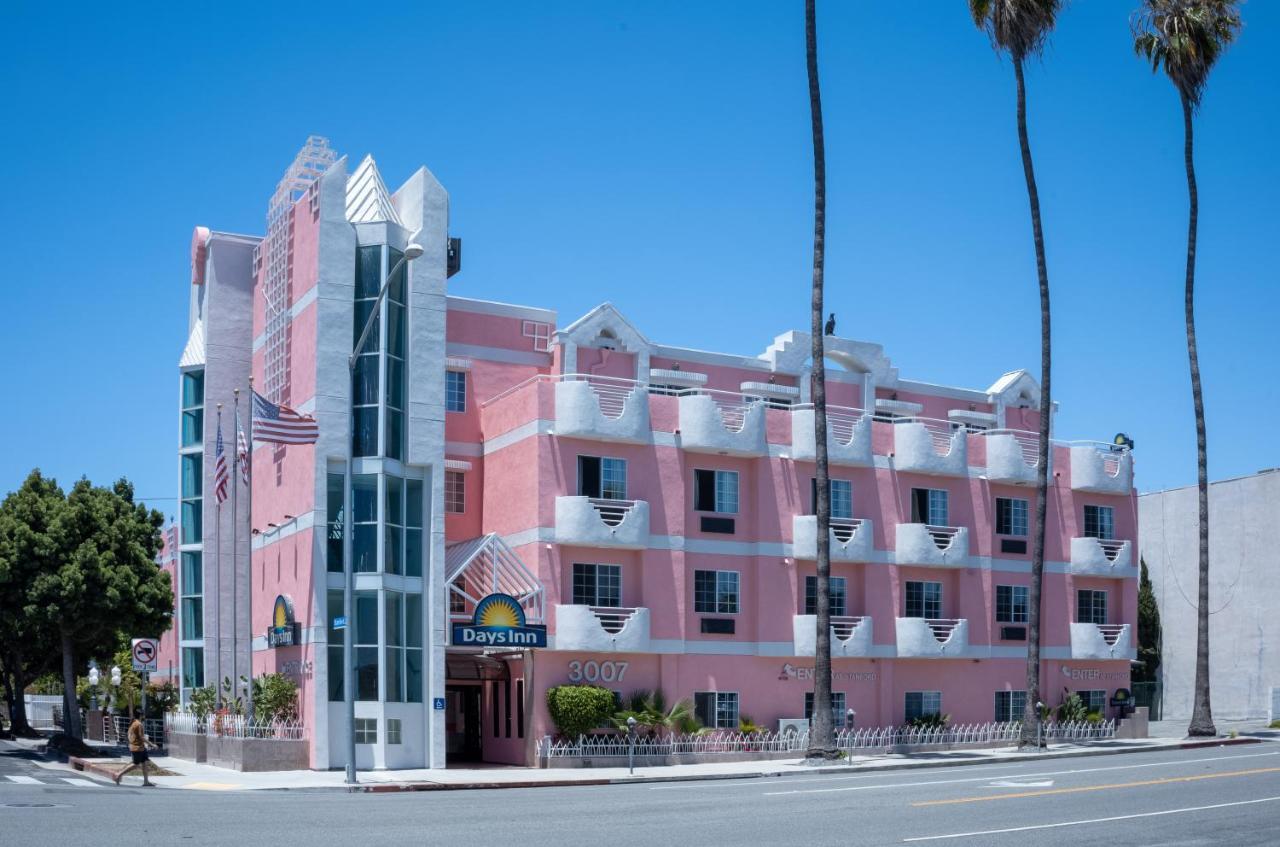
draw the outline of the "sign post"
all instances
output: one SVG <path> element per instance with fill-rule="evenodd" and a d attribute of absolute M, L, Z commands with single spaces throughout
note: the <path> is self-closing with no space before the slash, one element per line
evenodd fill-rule
<path fill-rule="evenodd" d="M 158 670 L 158 643 L 156 639 L 148 638 L 136 638 L 131 640 L 131 657 L 133 669 L 141 674 L 142 695 L 141 700 L 141 715 L 145 738 L 145 732 L 147 716 L 147 690 L 150 672 Z"/>

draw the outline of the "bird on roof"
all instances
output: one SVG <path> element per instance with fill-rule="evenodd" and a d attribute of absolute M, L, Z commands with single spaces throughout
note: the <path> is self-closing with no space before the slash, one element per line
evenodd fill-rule
<path fill-rule="evenodd" d="M 831 312 L 826 322 L 824 332 L 825 336 L 835 336 L 836 320 L 835 313 Z"/>

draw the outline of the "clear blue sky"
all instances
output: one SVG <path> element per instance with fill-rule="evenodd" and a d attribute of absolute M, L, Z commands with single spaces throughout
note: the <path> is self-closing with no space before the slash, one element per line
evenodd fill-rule
<path fill-rule="evenodd" d="M 593 2 L 405 4 L 379 7 L 222 3 L 204 7 L 11 5 L 0 38 L 0 154 L 8 164 L 0 206 L 2 260 L 0 490 L 11 490 L 34 465 L 68 483 L 82 473 L 99 482 L 127 474 L 145 497 L 177 494 L 177 360 L 184 342 L 191 227 L 262 233 L 266 203 L 282 171 L 308 134 L 323 134 L 352 158 L 372 152 L 393 185 L 425 163 L 452 193 L 452 231 L 465 239 L 465 271 L 450 282 L 455 294 L 555 307 L 564 323 L 609 298 L 655 341 L 754 354 L 785 328 L 807 328 L 812 188 L 802 2 Z M 1007 369 L 1038 368 L 1038 319 L 1032 246 L 1015 133 L 1013 73 L 972 26 L 962 0 L 901 4 L 824 0 L 818 12 L 828 165 L 827 297 L 843 335 L 881 342 L 906 378 L 984 388 Z M 1055 386 L 1061 437 L 1108 439 L 1121 429 L 1136 439 L 1141 490 L 1194 483 L 1194 437 L 1181 312 L 1186 216 L 1180 111 L 1172 86 L 1132 56 L 1126 20 L 1133 1 L 1078 0 L 1067 8 L 1043 62 L 1029 70 L 1030 125 L 1044 211 L 1054 308 Z M 1273 1 L 1245 5 L 1246 31 L 1215 70 L 1197 126 L 1200 191 L 1199 328 L 1208 411 L 1212 479 L 1280 465 L 1275 339 L 1280 303 L 1275 257 L 1280 99 L 1275 95 L 1274 58 L 1280 50 L 1280 12 Z"/>

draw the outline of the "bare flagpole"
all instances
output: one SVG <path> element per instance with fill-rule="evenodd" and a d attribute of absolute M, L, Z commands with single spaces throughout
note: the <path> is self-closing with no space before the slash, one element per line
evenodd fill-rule
<path fill-rule="evenodd" d="M 215 492 L 215 510 L 214 565 L 215 579 L 216 583 L 214 593 L 215 640 L 215 700 L 220 708 L 222 701 L 222 691 L 221 687 L 222 667 L 221 609 L 222 563 L 220 555 L 221 539 L 220 523 L 221 503 Z M 221 423 L 222 403 L 218 403 L 218 432 L 221 433 Z"/>
<path fill-rule="evenodd" d="M 248 722 L 252 723 L 254 716 L 253 691 L 253 649 L 254 635 L 252 617 L 253 577 L 252 554 L 252 533 L 249 535 L 248 587 L 246 601 L 248 624 L 248 678 L 246 700 L 246 713 Z M 245 452 L 247 508 L 250 526 L 252 526 L 252 480 L 253 420 L 254 377 L 249 375 L 249 418 L 245 446 Z"/>

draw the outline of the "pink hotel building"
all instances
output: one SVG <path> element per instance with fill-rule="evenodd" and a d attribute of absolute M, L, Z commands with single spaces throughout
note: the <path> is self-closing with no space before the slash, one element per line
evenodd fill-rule
<path fill-rule="evenodd" d="M 553 311 L 449 295 L 458 244 L 449 242 L 447 193 L 425 168 L 390 193 L 370 157 L 353 169 L 314 137 L 291 167 L 273 199 L 265 238 L 195 230 L 189 342 L 182 357 L 182 494 L 177 645 L 184 693 L 226 675 L 282 671 L 298 680 L 314 769 L 345 765 L 342 638 L 354 637 L 358 767 L 438 767 L 464 759 L 533 764 L 535 739 L 554 732 L 544 701 L 548 687 L 571 682 L 599 683 L 624 695 L 641 688 L 693 700 L 704 725 L 733 728 L 744 715 L 768 727 L 810 712 L 815 632 L 814 432 L 807 333 L 786 331 L 751 356 L 656 344 L 608 303 L 563 326 Z M 985 389 L 947 387 L 904 378 L 877 343 L 827 338 L 831 462 L 834 690 L 841 721 L 851 708 L 859 726 L 893 724 L 938 710 L 963 723 L 1010 719 L 1022 711 L 1039 389 L 1027 371 L 1006 373 Z M 1051 457 L 1044 606 L 1043 697 L 1052 706 L 1075 690 L 1100 709 L 1127 680 L 1136 642 L 1136 511 L 1130 450 L 1100 443 L 1054 441 Z M 212 485 L 216 402 L 224 403 L 224 439 L 234 444 L 230 393 L 252 377 L 265 395 L 318 418 L 321 435 L 315 446 L 254 445 L 252 489 L 241 488 L 238 516 L 216 518 Z M 547 649 L 484 649 L 450 644 L 452 622 L 469 621 L 476 602 L 493 592 L 511 595 L 549 634 Z M 353 455 L 355 618 L 345 631 L 331 626 L 342 611 L 342 486 L 349 447 Z M 373 343 L 348 382 L 348 355 L 385 276 L 411 240 L 426 249 L 390 287 Z M 292 647 L 267 636 L 282 616 L 297 624 Z"/>

